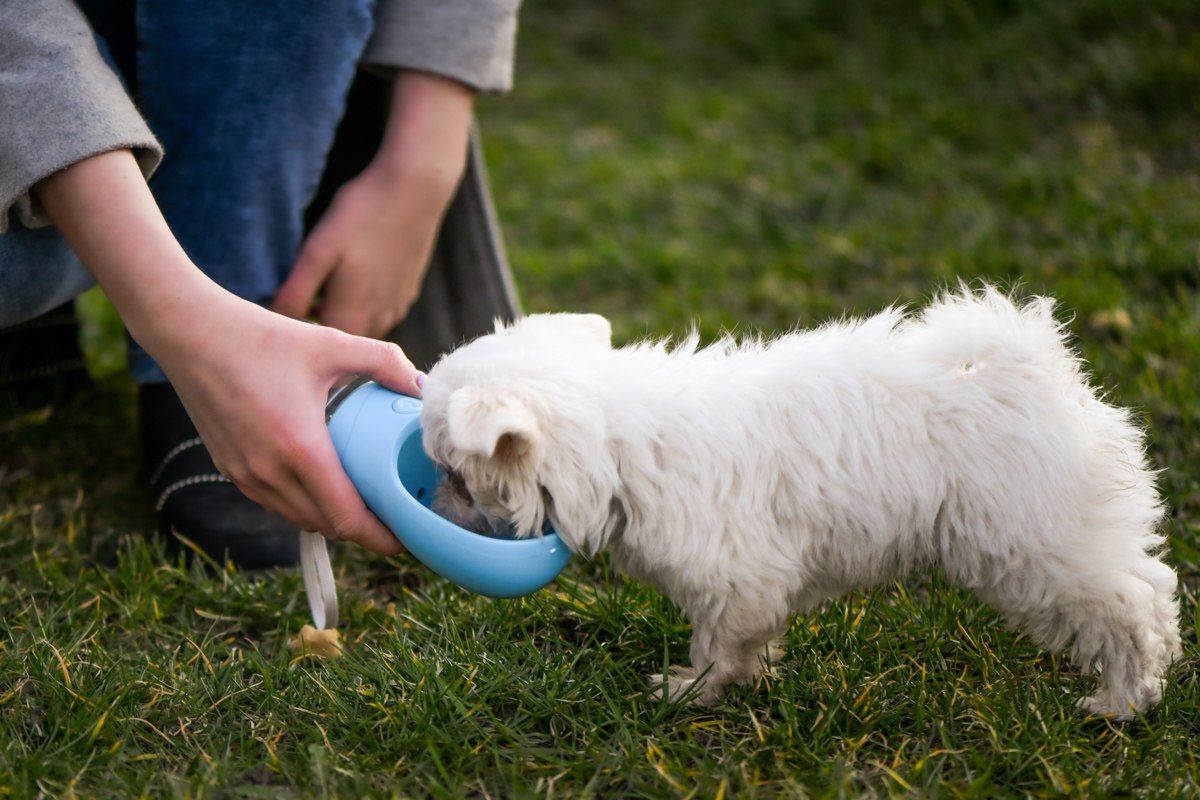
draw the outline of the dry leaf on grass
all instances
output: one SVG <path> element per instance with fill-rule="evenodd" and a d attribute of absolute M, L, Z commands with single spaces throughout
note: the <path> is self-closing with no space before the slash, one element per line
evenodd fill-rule
<path fill-rule="evenodd" d="M 300 629 L 299 633 L 288 642 L 288 648 L 301 654 L 319 658 L 338 658 L 343 655 L 343 651 L 338 630 L 334 629 L 319 629 L 307 624 Z"/>

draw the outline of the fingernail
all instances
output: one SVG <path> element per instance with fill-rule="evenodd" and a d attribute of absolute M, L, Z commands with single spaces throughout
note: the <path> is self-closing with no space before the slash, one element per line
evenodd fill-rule
<path fill-rule="evenodd" d="M 416 383 L 419 389 L 423 389 L 425 381 L 426 375 L 422 372 L 418 372 L 416 378 Z"/>

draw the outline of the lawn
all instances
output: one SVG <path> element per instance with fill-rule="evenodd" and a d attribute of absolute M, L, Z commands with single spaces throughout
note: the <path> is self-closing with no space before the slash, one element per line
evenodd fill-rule
<path fill-rule="evenodd" d="M 610 316 L 620 341 L 697 327 L 708 337 L 728 328 L 778 331 L 896 302 L 917 303 L 961 276 L 1054 295 L 1099 383 L 1145 418 L 1170 510 L 1170 559 L 1182 575 L 1184 650 L 1159 708 L 1128 725 L 1083 717 L 1072 705 L 1094 682 L 1006 628 L 995 614 L 931 575 L 848 597 L 790 626 L 788 655 L 771 676 L 706 710 L 674 706 L 649 698 L 644 676 L 686 656 L 688 625 L 663 597 L 612 574 L 605 560 L 574 563 L 550 589 L 520 601 L 488 601 L 454 589 L 405 557 L 384 561 L 336 551 L 348 654 L 338 662 L 295 661 L 284 643 L 308 619 L 297 574 L 254 576 L 169 558 L 146 536 L 119 328 L 100 297 L 86 298 L 88 351 L 101 386 L 78 402 L 0 419 L 0 795 L 241 797 L 340 796 L 489 797 L 1200 796 L 1200 606 L 1200 6 L 1184 0 L 916 0 L 768 0 L 691 3 L 680 0 L 531 0 L 523 14 L 515 93 L 481 101 L 480 113 L 499 211 L 526 308 L 592 310 Z"/>

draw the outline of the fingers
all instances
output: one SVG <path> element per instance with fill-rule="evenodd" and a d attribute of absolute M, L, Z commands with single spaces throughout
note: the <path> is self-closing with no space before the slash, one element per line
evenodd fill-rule
<path fill-rule="evenodd" d="M 363 284 L 356 274 L 376 273 L 388 267 L 384 265 L 355 269 L 355 265 L 344 258 L 338 262 L 337 271 L 325 281 L 320 311 L 317 317 L 321 324 L 354 335 L 380 339 L 405 318 L 415 299 L 409 297 L 402 289 L 382 290 Z"/>
<path fill-rule="evenodd" d="M 378 308 L 369 300 L 352 300 L 331 295 L 331 287 L 337 280 L 336 276 L 326 284 L 324 299 L 317 317 L 321 324 L 357 336 L 376 338 L 382 338 L 393 328 L 405 319 L 412 303 L 407 302 L 398 308 Z"/>
<path fill-rule="evenodd" d="M 309 453 L 308 468 L 299 477 L 314 502 L 324 513 L 329 522 L 323 533 L 331 538 L 352 541 L 376 553 L 390 555 L 400 552 L 404 549 L 397 539 L 366 507 L 343 470 L 330 440 L 326 437 L 324 442 L 315 446 L 313 452 Z"/>
<path fill-rule="evenodd" d="M 248 461 L 237 462 L 227 467 L 218 464 L 218 471 L 227 478 L 247 497 L 268 510 L 286 517 L 305 530 L 322 531 L 330 530 L 330 525 L 325 515 L 312 501 L 291 468 L 291 458 L 282 447 L 274 460 L 261 457 L 268 448 L 260 448 L 258 456 L 252 463 Z"/>
<path fill-rule="evenodd" d="M 395 537 L 366 507 L 343 470 L 328 435 L 322 430 L 320 434 L 299 438 L 291 438 L 277 449 L 275 459 L 265 459 L 260 455 L 257 463 L 240 465 L 223 472 L 249 498 L 269 510 L 282 515 L 306 530 L 317 531 L 332 539 L 352 541 L 380 554 L 389 555 L 401 552 L 403 548 Z"/>
<path fill-rule="evenodd" d="M 303 247 L 295 265 L 291 273 L 280 288 L 272 306 L 273 311 L 295 318 L 304 318 L 312 307 L 317 293 L 333 271 L 338 259 L 337 251 L 326 247 L 318 237 L 310 237 Z"/>
<path fill-rule="evenodd" d="M 359 337 L 374 336 L 379 334 L 370 323 L 366 310 L 366 303 L 347 304 L 334 302 L 332 298 L 327 297 L 318 318 L 322 325 L 340 330 L 346 333 Z"/>
<path fill-rule="evenodd" d="M 424 374 L 417 370 L 398 345 L 388 342 L 357 337 L 347 338 L 348 345 L 339 364 L 346 371 L 363 375 L 395 391 L 416 397 L 421 395 Z"/>
<path fill-rule="evenodd" d="M 238 488 L 250 499 L 267 509 L 283 516 L 295 523 L 303 530 L 316 531 L 324 533 L 331 529 L 328 520 L 312 501 L 298 479 L 283 477 L 274 485 L 252 480 L 244 484 L 238 484 Z"/>

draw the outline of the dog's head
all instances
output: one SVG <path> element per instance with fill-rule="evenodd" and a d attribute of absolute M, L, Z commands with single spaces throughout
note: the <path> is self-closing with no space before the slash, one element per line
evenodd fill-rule
<path fill-rule="evenodd" d="M 449 473 L 457 503 L 444 504 L 437 510 L 479 530 L 481 516 L 493 530 L 508 526 L 522 538 L 539 532 L 548 520 L 573 551 L 591 554 L 603 548 L 612 529 L 611 510 L 618 483 L 616 461 L 608 441 L 602 386 L 597 386 L 595 365 L 611 351 L 611 329 L 604 317 L 588 314 L 547 314 L 529 316 L 478 339 L 443 357 L 430 372 L 423 391 L 423 447 Z"/>

